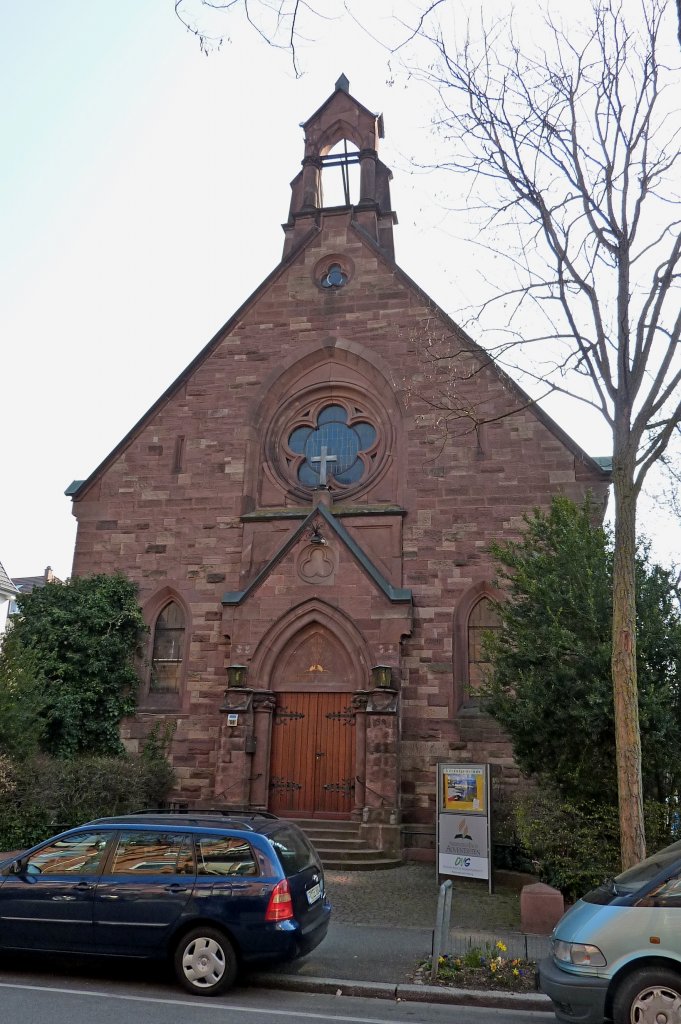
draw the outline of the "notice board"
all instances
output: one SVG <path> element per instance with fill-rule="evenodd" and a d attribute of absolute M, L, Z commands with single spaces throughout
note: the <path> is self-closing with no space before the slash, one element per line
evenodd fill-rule
<path fill-rule="evenodd" d="M 490 894 L 492 891 L 491 840 L 491 793 L 489 764 L 467 764 L 439 762 L 437 777 L 437 865 L 438 875 L 478 878 L 488 881 Z"/>

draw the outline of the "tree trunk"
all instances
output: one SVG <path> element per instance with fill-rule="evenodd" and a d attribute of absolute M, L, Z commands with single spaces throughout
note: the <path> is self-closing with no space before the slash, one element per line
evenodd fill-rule
<path fill-rule="evenodd" d="M 636 654 L 636 601 L 635 578 L 636 522 L 636 494 L 633 479 L 633 465 L 621 464 L 615 455 L 613 477 L 615 504 L 615 527 L 613 583 L 612 679 L 613 683 L 622 867 L 626 869 L 645 857 L 645 838 L 643 810 Z"/>

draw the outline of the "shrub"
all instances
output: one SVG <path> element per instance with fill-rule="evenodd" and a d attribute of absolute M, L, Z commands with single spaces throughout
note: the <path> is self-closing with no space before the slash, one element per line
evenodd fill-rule
<path fill-rule="evenodd" d="M 11 658 L 0 652 L 0 756 L 7 755 L 13 762 L 33 755 L 38 751 L 44 727 L 41 715 L 44 701 L 42 688 L 38 679 L 39 674 L 36 668 L 36 657 L 32 651 L 15 651 L 15 656 Z M 3 652 L 7 646 L 6 640 L 3 644 Z"/>
<path fill-rule="evenodd" d="M 165 758 L 155 754 L 115 757 L 82 756 L 66 759 L 42 755 L 22 762 L 14 767 L 14 789 L 0 790 L 0 850 L 12 850 L 27 847 L 58 831 L 98 817 L 130 812 L 146 806 L 158 806 L 172 785 L 174 773 Z"/>
<path fill-rule="evenodd" d="M 142 782 L 142 787 L 149 807 L 161 807 L 167 794 L 173 787 L 175 780 L 175 773 L 168 759 L 170 744 L 176 727 L 175 723 L 166 722 L 162 724 L 157 722 L 149 732 L 142 748 L 140 758 L 140 767 Z"/>
<path fill-rule="evenodd" d="M 16 773 L 13 762 L 6 754 L 0 753 L 0 798 L 14 795 L 16 788 Z"/>
<path fill-rule="evenodd" d="M 592 801 L 579 803 L 564 800 L 551 789 L 539 789 L 519 799 L 516 805 L 516 825 L 519 837 L 540 876 L 541 880 L 561 890 L 568 900 L 578 898 L 621 870 L 618 808 L 611 804 L 599 804 Z M 646 828 L 650 853 L 671 841 L 667 809 L 664 805 L 650 803 L 645 806 Z"/>

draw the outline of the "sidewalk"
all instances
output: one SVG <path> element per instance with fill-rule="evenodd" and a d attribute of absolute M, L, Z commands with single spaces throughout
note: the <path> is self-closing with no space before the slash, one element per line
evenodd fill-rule
<path fill-rule="evenodd" d="M 326 940 L 306 958 L 252 976 L 252 984 L 263 987 L 381 997 L 406 1001 L 441 1002 L 552 1012 L 552 1004 L 543 994 L 478 991 L 414 984 L 411 977 L 418 962 L 430 956 L 438 899 L 438 888 L 433 865 L 410 862 L 389 871 L 326 872 L 327 891 L 333 906 L 332 922 Z M 548 952 L 549 942 L 545 936 L 524 936 L 519 926 L 519 893 L 503 888 L 490 896 L 484 883 L 454 878 L 449 952 L 461 952 L 469 946 L 502 939 L 511 955 L 537 960 Z"/>

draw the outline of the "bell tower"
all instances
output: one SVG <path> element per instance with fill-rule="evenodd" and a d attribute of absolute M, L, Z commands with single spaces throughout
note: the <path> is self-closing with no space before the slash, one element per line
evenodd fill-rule
<path fill-rule="evenodd" d="M 302 170 L 291 183 L 292 195 L 288 221 L 283 227 L 285 233 L 284 256 L 288 255 L 320 222 L 321 215 L 350 215 L 353 223 L 362 228 L 390 259 L 394 259 L 393 226 L 398 220 L 391 208 L 389 184 L 393 173 L 378 159 L 378 142 L 384 135 L 383 116 L 370 111 L 350 95 L 348 78 L 341 74 L 331 96 L 302 126 L 305 134 Z M 337 169 L 342 176 L 344 201 L 341 205 L 325 206 L 322 187 L 322 172 Z M 359 164 L 359 201 L 352 205 L 349 184 L 350 167 Z M 342 152 L 330 152 L 341 142 L 345 143 Z"/>

